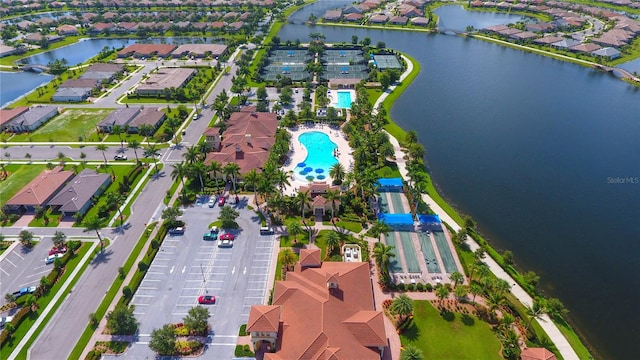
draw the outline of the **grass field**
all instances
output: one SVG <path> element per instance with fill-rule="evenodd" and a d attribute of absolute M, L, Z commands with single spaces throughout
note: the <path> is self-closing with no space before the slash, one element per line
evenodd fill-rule
<path fill-rule="evenodd" d="M 44 165 L 6 165 L 5 168 L 10 174 L 8 178 L 0 183 L 0 207 L 4 206 L 4 204 L 29 182 L 35 178 L 35 177 L 47 167 Z"/>
<path fill-rule="evenodd" d="M 474 360 L 489 359 L 503 359 L 500 354 L 501 344 L 491 330 L 489 325 L 473 317 L 468 316 L 464 318 L 462 314 L 454 313 L 454 319 L 450 321 L 442 317 L 437 309 L 433 307 L 429 301 L 414 301 L 414 317 L 413 322 L 406 331 L 400 337 L 403 346 L 412 345 L 422 350 L 425 359 L 455 360 L 470 359 Z"/>
<path fill-rule="evenodd" d="M 34 132 L 30 134 L 21 134 L 13 136 L 9 141 L 16 142 L 45 142 L 49 141 L 64 142 L 77 142 L 81 137 L 86 141 L 100 141 L 96 132 L 96 127 L 97 123 L 106 118 L 114 109 L 67 109 L 65 112 L 50 120 L 45 124 Z"/>

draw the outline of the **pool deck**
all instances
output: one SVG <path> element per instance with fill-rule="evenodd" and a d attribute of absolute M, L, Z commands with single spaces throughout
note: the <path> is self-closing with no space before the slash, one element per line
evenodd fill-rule
<path fill-rule="evenodd" d="M 292 174 L 297 164 L 304 161 L 307 156 L 307 151 L 297 138 L 302 134 L 311 131 L 316 131 L 324 133 L 330 137 L 331 141 L 337 145 L 338 156 L 338 160 L 344 168 L 345 172 L 349 172 L 353 162 L 352 151 L 343 132 L 335 127 L 324 124 L 320 124 L 304 125 L 304 124 L 288 130 L 292 135 L 288 162 L 283 166 L 283 170 Z M 290 180 L 291 185 L 284 188 L 284 194 L 294 196 L 300 186 L 308 185 L 309 181 L 301 181 L 292 176 Z M 331 181 L 331 177 L 327 175 L 327 182 Z"/>

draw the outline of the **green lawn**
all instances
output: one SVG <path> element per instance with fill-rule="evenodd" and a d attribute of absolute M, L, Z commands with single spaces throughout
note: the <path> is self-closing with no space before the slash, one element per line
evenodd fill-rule
<path fill-rule="evenodd" d="M 429 301 L 414 301 L 414 317 L 413 322 L 404 334 L 400 335 L 402 346 L 412 345 L 422 350 L 425 359 L 456 360 L 469 359 L 473 360 L 488 359 L 502 359 L 500 353 L 501 345 L 499 341 L 491 330 L 489 325 L 472 316 L 464 319 L 462 314 L 455 313 L 452 321 L 445 320 Z"/>
<path fill-rule="evenodd" d="M 29 182 L 32 180 L 47 167 L 44 165 L 6 165 L 5 168 L 10 174 L 8 178 L 0 183 L 0 207 L 2 206 L 21 189 Z"/>
<path fill-rule="evenodd" d="M 96 125 L 113 111 L 113 109 L 67 109 L 65 112 L 52 119 L 31 134 L 20 134 L 11 138 L 11 142 L 45 142 L 49 141 L 64 142 L 77 142 L 81 137 L 87 141 L 99 141 L 96 131 Z"/>

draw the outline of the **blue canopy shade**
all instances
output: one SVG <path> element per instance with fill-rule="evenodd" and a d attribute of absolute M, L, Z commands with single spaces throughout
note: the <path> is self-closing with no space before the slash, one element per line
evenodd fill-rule
<path fill-rule="evenodd" d="M 302 162 L 301 162 L 297 164 L 297 167 L 303 168 L 306 167 L 306 163 Z"/>
<path fill-rule="evenodd" d="M 392 227 L 402 225 L 413 225 L 414 223 L 412 214 L 409 213 L 405 214 L 400 214 L 378 213 L 378 220 L 387 224 Z"/>
<path fill-rule="evenodd" d="M 313 170 L 313 168 L 311 167 L 306 167 L 305 166 L 304 171 L 309 172 Z"/>
<path fill-rule="evenodd" d="M 417 215 L 418 219 L 421 224 L 441 224 L 441 220 L 438 215 L 432 215 L 421 214 Z"/>
<path fill-rule="evenodd" d="M 316 177 L 318 180 L 322 180 L 325 179 L 325 176 L 323 175 L 319 175 Z"/>
<path fill-rule="evenodd" d="M 380 187 L 403 187 L 403 183 L 401 178 L 381 178 L 377 180 L 376 185 Z"/>
<path fill-rule="evenodd" d="M 315 172 L 319 174 L 324 172 L 324 169 L 318 168 L 319 169 L 315 169 Z"/>

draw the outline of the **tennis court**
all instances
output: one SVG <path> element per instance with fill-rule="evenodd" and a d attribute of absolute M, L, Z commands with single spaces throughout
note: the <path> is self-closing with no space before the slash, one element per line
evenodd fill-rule
<path fill-rule="evenodd" d="M 339 64 L 360 63 L 365 61 L 364 57 L 361 50 L 326 50 L 321 56 L 321 61 L 325 63 L 332 64 Z"/>
<path fill-rule="evenodd" d="M 402 66 L 396 55 L 374 55 L 374 60 L 378 69 L 400 69 L 403 67 Z"/>
<path fill-rule="evenodd" d="M 448 242 L 443 232 L 439 231 L 434 231 L 433 233 L 435 238 L 436 244 L 445 268 L 446 273 L 452 273 L 458 271 L 453 255 L 450 250 Z"/>
<path fill-rule="evenodd" d="M 398 247 L 398 244 L 395 236 L 395 232 L 390 232 L 384 237 L 385 243 L 389 246 L 394 246 L 394 253 L 396 256 L 390 258 L 389 271 L 391 273 L 402 273 L 404 272 L 401 264 L 399 252 L 397 251 Z"/>
<path fill-rule="evenodd" d="M 409 273 L 419 273 L 421 272 L 416 253 L 411 237 L 411 233 L 406 231 L 399 232 L 402 245 L 404 252 L 405 262 Z"/>
<path fill-rule="evenodd" d="M 396 192 L 390 192 L 388 193 L 391 198 L 391 199 L 393 206 L 393 213 L 406 213 L 403 200 L 402 198 L 403 194 Z"/>
<path fill-rule="evenodd" d="M 305 65 L 301 64 L 272 64 L 263 68 L 263 74 L 264 79 L 269 80 L 276 80 L 279 74 L 282 77 L 286 76 L 290 78 L 295 81 L 303 80 L 310 77 L 309 73 L 305 71 Z"/>
<path fill-rule="evenodd" d="M 430 239 L 429 235 L 423 232 L 419 232 L 418 235 L 421 246 L 421 249 L 425 259 L 427 265 L 427 269 L 429 273 L 440 273 L 441 271 L 438 264 L 435 252 Z"/>
<path fill-rule="evenodd" d="M 270 54 L 268 58 L 270 63 L 304 63 L 308 62 L 312 59 L 312 55 L 305 50 L 273 50 Z"/>

